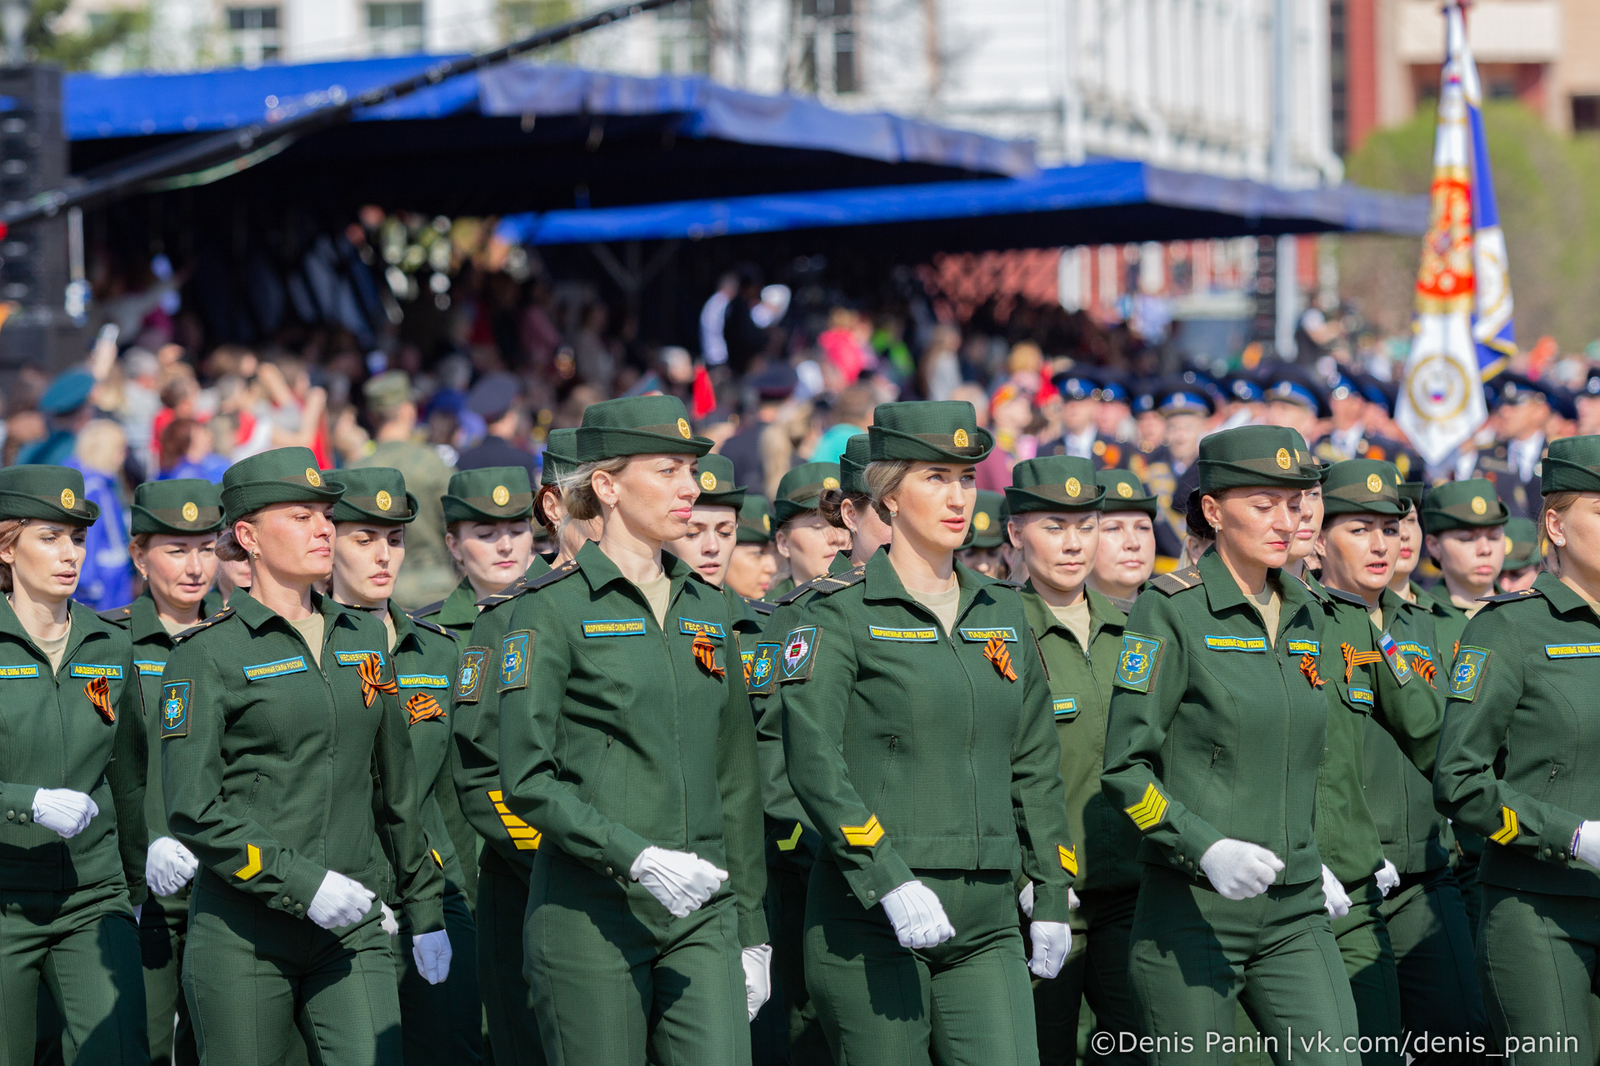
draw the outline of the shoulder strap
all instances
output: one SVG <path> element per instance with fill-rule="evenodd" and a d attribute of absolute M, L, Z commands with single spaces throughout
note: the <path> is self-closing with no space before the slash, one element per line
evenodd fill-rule
<path fill-rule="evenodd" d="M 571 575 L 579 569 L 576 560 L 570 560 L 561 565 L 534 577 L 530 578 L 525 575 L 516 582 L 497 593 L 491 594 L 478 602 L 478 607 L 487 607 L 502 603 L 528 592 L 545 587 Z"/>
<path fill-rule="evenodd" d="M 444 600 L 440 600 L 425 606 L 406 612 L 409 617 L 414 621 L 419 621 L 425 616 L 438 613 L 442 608 L 445 602 Z"/>
<path fill-rule="evenodd" d="M 175 642 L 180 642 L 204 630 L 225 620 L 234 614 L 234 608 L 226 608 L 216 614 L 177 634 L 173 638 Z"/>
<path fill-rule="evenodd" d="M 788 605 L 807 592 L 815 592 L 819 594 L 829 594 L 851 586 L 863 580 L 865 575 L 865 563 L 839 574 L 824 574 L 791 590 L 776 601 L 776 606 Z"/>
<path fill-rule="evenodd" d="M 1543 594 L 1537 589 L 1531 587 L 1523 590 L 1481 598 L 1479 602 L 1494 603 L 1499 603 L 1515 601 Z"/>
<path fill-rule="evenodd" d="M 1151 579 L 1150 588 L 1170 596 L 1187 589 L 1200 586 L 1203 582 L 1199 566 L 1191 566 Z"/>
<path fill-rule="evenodd" d="M 1324 585 L 1323 587 L 1328 597 L 1335 600 L 1367 610 L 1371 609 L 1370 605 L 1360 597 L 1344 590 Z"/>
<path fill-rule="evenodd" d="M 132 604 L 128 605 L 99 612 L 97 617 L 108 623 L 120 626 L 124 626 L 131 621 Z"/>
<path fill-rule="evenodd" d="M 448 630 L 433 621 L 423 618 L 410 617 L 411 622 L 421 628 L 435 632 L 439 634 L 453 637 L 454 635 Z"/>
<path fill-rule="evenodd" d="M 1125 615 L 1130 614 L 1134 606 L 1135 600 L 1107 596 L 1106 598 L 1111 604 L 1114 607 Z"/>
<path fill-rule="evenodd" d="M 776 605 L 763 600 L 741 597 L 745 604 L 754 612 L 763 615 L 770 615 L 776 610 Z"/>

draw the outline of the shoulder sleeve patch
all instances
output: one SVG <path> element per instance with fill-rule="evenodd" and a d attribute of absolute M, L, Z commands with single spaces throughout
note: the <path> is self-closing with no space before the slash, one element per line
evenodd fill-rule
<path fill-rule="evenodd" d="M 462 653 L 453 698 L 456 703 L 479 703 L 483 689 L 485 663 L 489 654 L 489 649 L 484 647 L 467 647 Z"/>
<path fill-rule="evenodd" d="M 1450 674 L 1449 697 L 1470 702 L 1475 699 L 1492 653 L 1485 649 L 1462 645 L 1458 651 Z"/>
<path fill-rule="evenodd" d="M 193 683 L 189 680 L 176 680 L 162 685 L 161 720 L 161 738 L 186 737 L 188 730 L 188 713 L 191 705 Z"/>
<path fill-rule="evenodd" d="M 815 648 L 821 632 L 818 626 L 804 626 L 792 630 L 785 639 L 780 654 L 779 666 L 780 670 L 779 681 L 783 683 L 800 682 L 810 678 L 815 661 Z"/>
<path fill-rule="evenodd" d="M 1403 685 L 1407 683 L 1415 676 L 1411 664 L 1389 633 L 1385 631 L 1378 638 L 1378 648 L 1399 684 Z"/>
<path fill-rule="evenodd" d="M 1202 578 L 1198 566 L 1191 566 L 1151 579 L 1150 587 L 1169 596 L 1189 588 L 1202 584 Z"/>
<path fill-rule="evenodd" d="M 1158 668 L 1163 643 L 1160 639 L 1126 631 L 1123 637 L 1123 645 L 1118 660 L 1115 683 L 1119 687 L 1146 694 Z"/>
<path fill-rule="evenodd" d="M 508 634 L 502 642 L 498 691 L 502 692 L 526 687 L 528 679 L 528 661 L 533 640 L 532 630 L 518 630 Z"/>
<path fill-rule="evenodd" d="M 778 674 L 783 645 L 775 642 L 758 642 L 755 646 L 749 665 L 746 681 L 749 694 L 762 695 L 769 693 Z"/>

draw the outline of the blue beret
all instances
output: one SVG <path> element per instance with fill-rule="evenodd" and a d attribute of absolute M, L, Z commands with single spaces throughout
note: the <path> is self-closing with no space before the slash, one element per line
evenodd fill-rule
<path fill-rule="evenodd" d="M 86 403 L 96 382 L 91 374 L 81 371 L 74 371 L 58 376 L 45 392 L 39 402 L 39 409 L 46 414 L 58 415 L 75 411 Z"/>

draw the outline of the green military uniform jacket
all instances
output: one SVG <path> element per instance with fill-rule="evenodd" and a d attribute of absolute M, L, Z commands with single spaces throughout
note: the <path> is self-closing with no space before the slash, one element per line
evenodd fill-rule
<path fill-rule="evenodd" d="M 549 561 L 536 555 L 522 580 L 484 599 L 458 663 L 453 700 L 453 731 L 456 747 L 455 784 L 462 813 L 488 846 L 479 855 L 484 868 L 517 877 L 526 886 L 541 834 L 509 811 L 501 787 L 499 695 L 496 679 L 499 650 L 509 627 L 515 601 L 525 591 L 528 581 L 550 572 Z"/>
<path fill-rule="evenodd" d="M 464 576 L 447 598 L 420 608 L 410 613 L 413 618 L 429 621 L 447 630 L 459 640 L 464 641 L 468 639 L 479 614 L 478 597 L 468 578 Z"/>
<path fill-rule="evenodd" d="M 1088 649 L 1080 646 L 1075 635 L 1058 621 L 1048 605 L 1038 596 L 1030 579 L 1022 593 L 1024 609 L 1046 667 L 1055 722 L 1061 750 L 1060 771 L 1064 783 L 1070 832 L 1074 842 L 1068 872 L 1074 876 L 1073 887 L 1078 891 L 1138 888 L 1140 873 L 1136 858 L 1141 836 L 1126 814 L 1108 801 L 1100 785 L 1107 722 L 1115 674 L 1127 615 L 1118 604 L 1133 605 L 1127 601 L 1115 601 L 1087 588 L 1091 625 Z"/>
<path fill-rule="evenodd" d="M 299 633 L 280 616 L 239 589 L 225 611 L 181 636 L 162 677 L 163 780 L 170 833 L 199 858 L 201 882 L 219 891 L 236 890 L 271 908 L 304 917 L 328 870 L 336 870 L 377 892 L 389 875 L 378 845 L 396 872 L 399 896 L 415 934 L 442 929 L 443 872 L 428 851 L 418 810 L 421 791 L 392 657 L 382 652 L 388 634 L 379 620 L 312 593 L 312 607 L 323 615 L 325 629 L 320 668 Z M 359 671 L 370 655 L 382 663 L 376 683 L 386 690 L 369 693 Z"/>
<path fill-rule="evenodd" d="M 1443 710 L 1432 688 L 1412 668 L 1393 641 L 1374 630 L 1367 603 L 1357 595 L 1319 585 L 1313 577 L 1309 585 L 1324 610 L 1319 667 L 1328 703 L 1327 738 L 1318 776 L 1315 837 L 1322 861 L 1341 881 L 1350 884 L 1373 876 L 1384 862 L 1382 839 L 1365 790 L 1365 740 L 1368 722 L 1376 722 L 1393 737 L 1422 772 L 1431 772 Z M 1386 588 L 1380 598 L 1380 608 L 1388 618 L 1402 601 Z"/>
<path fill-rule="evenodd" d="M 125 881 L 132 905 L 142 904 L 147 896 L 143 872 L 148 841 L 144 815 L 147 751 L 141 696 L 127 634 L 79 603 L 69 604 L 70 632 L 59 672 L 52 674 L 49 660 L 30 639 L 7 599 L 0 597 L 0 813 L 0 890 L 65 892 L 118 879 Z M 91 796 L 100 811 L 82 832 L 67 840 L 33 821 L 33 801 L 40 788 L 76 790 Z M 90 686 L 103 679 L 107 687 L 100 700 L 91 699 Z"/>
<path fill-rule="evenodd" d="M 658 624 L 644 595 L 593 542 L 587 542 L 574 560 L 555 571 L 563 576 L 517 598 L 492 672 L 500 694 L 500 766 L 506 807 L 543 833 L 543 843 L 609 876 L 624 878 L 645 846 L 688 851 L 729 871 L 743 946 L 763 944 L 768 939 L 763 909 L 766 876 L 761 844 L 760 802 L 753 722 L 725 598 L 670 552 L 661 559 L 671 588 L 664 626 Z M 710 658 L 704 662 L 694 647 L 699 637 Z"/>
<path fill-rule="evenodd" d="M 845 587 L 815 595 L 784 642 L 778 667 L 782 698 L 784 748 L 793 789 L 860 903 L 867 908 L 926 869 L 1018 871 L 1036 883 L 1035 920 L 1067 922 L 1072 848 L 1049 685 L 1016 589 L 955 564 L 960 593 L 955 627 L 949 634 L 906 589 L 882 548 Z"/>
<path fill-rule="evenodd" d="M 764 628 L 775 609 L 775 605 L 759 600 L 755 600 L 739 595 L 725 585 L 722 587 L 738 648 L 742 672 L 747 689 L 750 684 L 754 667 L 755 649 L 761 638 Z"/>
<path fill-rule="evenodd" d="M 149 841 L 168 835 L 163 792 L 160 773 L 160 696 L 162 672 L 176 642 L 161 623 L 152 597 L 147 591 L 130 604 L 100 613 L 101 618 L 126 632 L 132 643 L 134 665 L 137 671 L 143 703 L 148 752 L 144 810 Z M 222 610 L 222 597 L 214 590 L 207 593 L 200 605 L 200 618 L 207 618 Z"/>
<path fill-rule="evenodd" d="M 1260 615 L 1212 548 L 1194 566 L 1154 579 L 1137 601 L 1126 625 L 1110 711 L 1102 785 L 1112 805 L 1124 810 L 1144 835 L 1138 859 L 1201 878 L 1200 859 L 1211 845 L 1227 837 L 1265 846 L 1286 863 L 1280 883 L 1294 885 L 1320 880 L 1322 862 L 1313 833 L 1318 771 L 1327 737 L 1328 697 L 1313 681 L 1312 670 L 1328 685 L 1322 634 L 1325 610 L 1304 584 L 1276 570 L 1268 575 L 1280 588 L 1282 600 L 1278 632 L 1270 642 Z"/>
<path fill-rule="evenodd" d="M 1368 806 L 1377 825 L 1384 855 L 1401 874 L 1418 874 L 1447 866 L 1455 839 L 1449 822 L 1435 810 L 1432 783 L 1403 753 L 1393 737 L 1371 717 L 1365 725 L 1364 778 Z M 1414 672 L 1425 663 L 1431 676 L 1424 677 L 1442 708 L 1442 673 L 1450 663 L 1442 657 L 1428 594 L 1412 583 L 1416 604 L 1395 595 L 1392 606 L 1386 595 L 1383 605 L 1389 632 Z"/>
<path fill-rule="evenodd" d="M 1445 687 L 1448 702 L 1434 781 L 1437 806 L 1459 824 L 1488 837 L 1478 875 L 1481 882 L 1519 891 L 1600 897 L 1600 872 L 1570 857 L 1575 835 L 1582 821 L 1600 819 L 1600 706 L 1593 697 L 1600 688 L 1600 621 L 1586 601 L 1552 574 L 1539 574 L 1532 589 L 1496 597 L 1469 623 Z"/>
<path fill-rule="evenodd" d="M 1441 663 L 1454 663 L 1464 630 L 1470 621 L 1466 611 L 1453 603 L 1446 585 L 1442 580 L 1427 593 L 1431 601 Z M 1480 857 L 1484 849 L 1484 838 L 1463 824 L 1453 828 L 1454 845 L 1461 864 L 1470 865 Z M 1439 691 L 1448 692 L 1442 685 Z"/>

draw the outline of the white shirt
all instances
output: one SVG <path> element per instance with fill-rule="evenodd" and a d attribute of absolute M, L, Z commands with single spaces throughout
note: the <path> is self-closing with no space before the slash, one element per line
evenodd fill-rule
<path fill-rule="evenodd" d="M 1092 426 L 1080 434 L 1065 433 L 1063 439 L 1067 455 L 1088 459 L 1094 459 L 1092 448 L 1097 436 L 1096 428 Z"/>
<path fill-rule="evenodd" d="M 726 312 L 732 298 L 719 289 L 710 296 L 703 306 L 700 318 L 702 356 L 706 365 L 710 366 L 726 364 L 728 358 L 728 351 L 724 334 Z"/>
<path fill-rule="evenodd" d="M 1535 466 L 1539 463 L 1544 446 L 1544 433 L 1538 431 L 1523 441 L 1512 440 L 1508 442 L 1508 461 L 1518 472 L 1520 480 L 1527 481 L 1532 478 Z"/>
<path fill-rule="evenodd" d="M 1348 459 L 1360 457 L 1357 453 L 1357 449 L 1364 435 L 1365 429 L 1364 425 L 1358 424 L 1345 431 L 1333 430 L 1330 434 L 1330 443 L 1336 452 Z"/>

